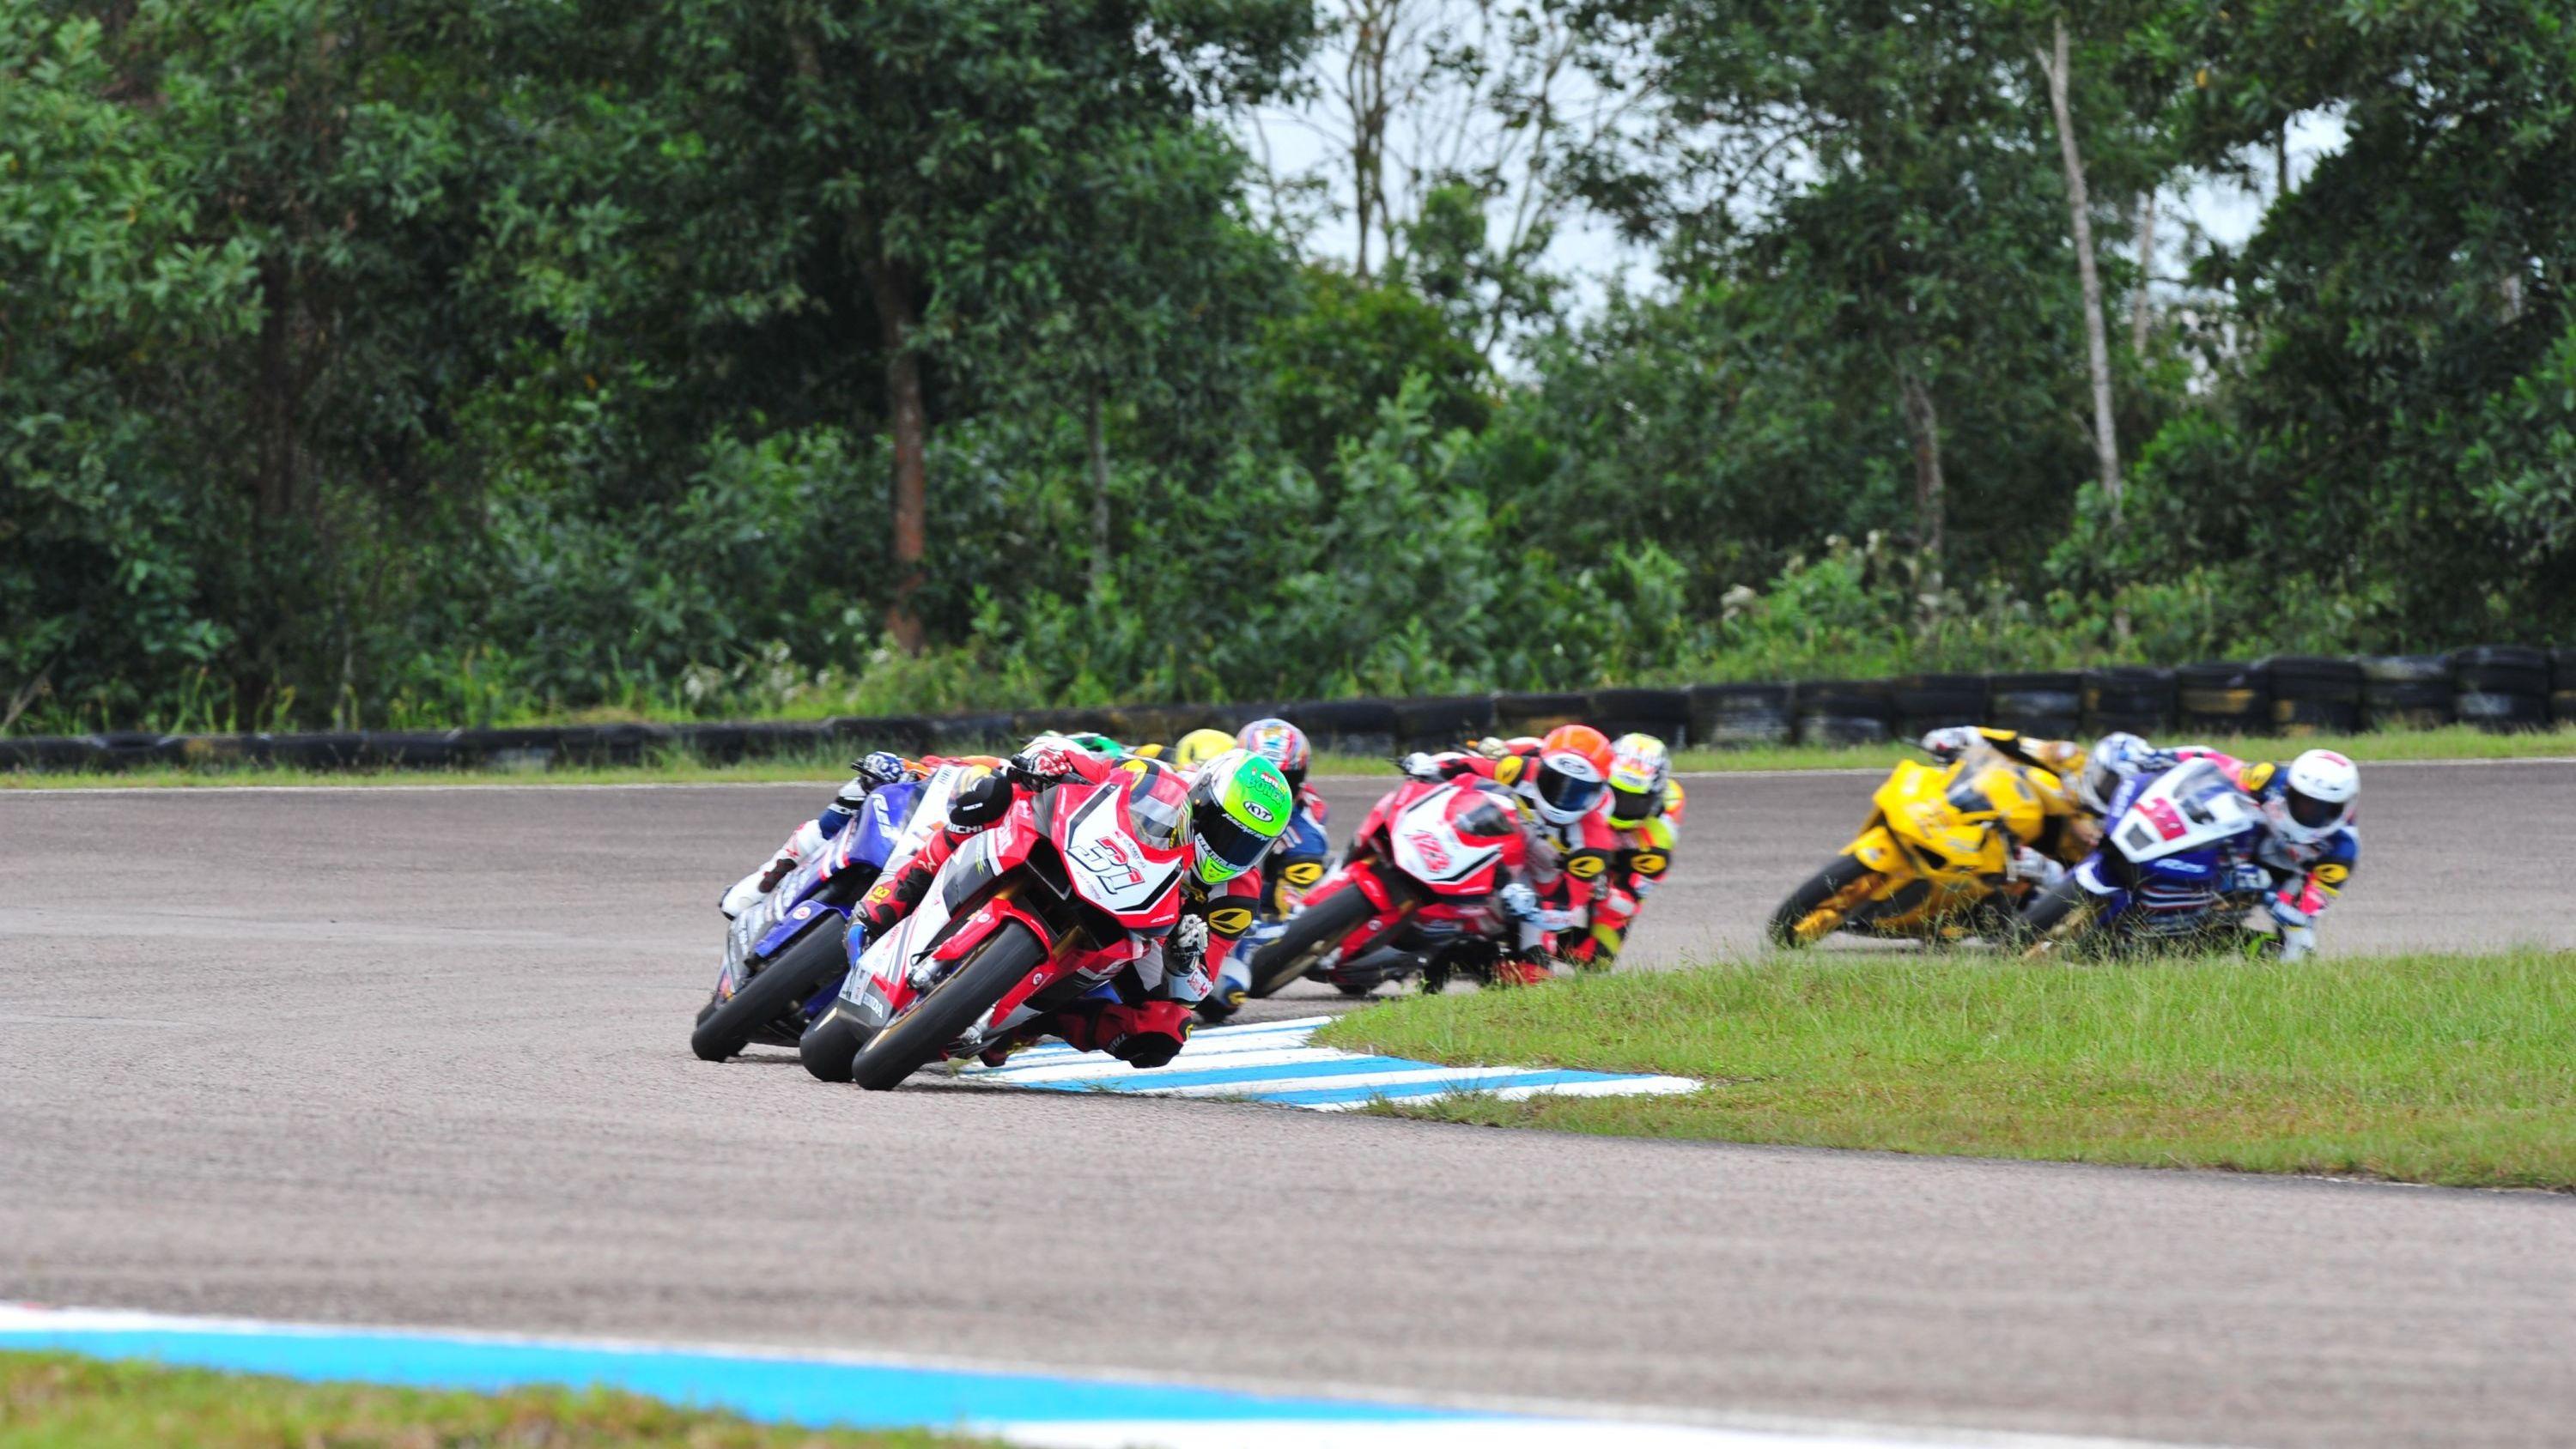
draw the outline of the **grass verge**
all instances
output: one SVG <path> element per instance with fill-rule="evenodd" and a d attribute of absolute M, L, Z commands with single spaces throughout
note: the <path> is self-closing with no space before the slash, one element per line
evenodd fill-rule
<path fill-rule="evenodd" d="M 2480 955 L 2331 956 L 2288 965 L 2224 957 L 2097 967 L 2030 964 L 1975 955 L 1812 952 L 1663 973 L 1620 973 L 1533 990 L 1405 999 L 1345 1017 L 1318 1034 L 1318 1044 L 1456 1063 L 1532 1063 L 1692 1075 L 1712 1085 L 1672 1097 L 1463 1099 L 1390 1109 L 1407 1116 L 1607 1134 L 2271 1172 L 2352 1175 L 2451 1185 L 2576 1190 L 2576 953 L 2523 949 Z"/>
<path fill-rule="evenodd" d="M 161 788 L 316 785 L 757 783 L 837 781 L 848 775 L 848 752 L 834 750 L 716 764 L 677 750 L 634 765 L 559 765 L 552 768 L 488 769 L 447 768 L 320 770 L 237 764 L 155 765 L 120 771 L 0 772 L 0 790 L 62 788 Z M 2434 730 L 2377 732 L 2346 736 L 2280 737 L 2208 741 L 2249 757 L 2284 758 L 2311 747 L 2339 748 L 2361 762 L 2497 759 L 2576 759 L 2576 726 L 2549 732 L 2496 734 L 2456 725 Z M 1887 769 L 1900 758 L 1920 757 L 1906 745 L 1890 744 L 1863 747 L 1775 746 L 1680 751 L 1674 762 L 1682 772 L 1714 773 L 1816 769 Z M 1381 776 L 1394 774 L 1394 763 L 1387 758 L 1326 752 L 1315 757 L 1316 775 Z"/>
<path fill-rule="evenodd" d="M 682 1409 L 645 1397 L 604 1390 L 525 1389 L 493 1394 L 301 1382 L 277 1378 L 94 1359 L 63 1353 L 0 1352 L 0 1449 L 160 1449 L 173 1444 L 208 1449 L 263 1449 L 299 1445 L 352 1449 L 442 1449 L 502 1445 L 542 1446 L 546 1449 L 952 1449 L 987 1443 L 921 1431 L 827 1431 L 762 1425 L 728 1414 Z"/>

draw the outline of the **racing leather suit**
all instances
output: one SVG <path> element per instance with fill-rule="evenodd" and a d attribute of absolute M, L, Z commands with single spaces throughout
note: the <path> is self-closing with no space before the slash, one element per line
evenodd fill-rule
<path fill-rule="evenodd" d="M 1182 918 L 1168 934 L 1135 935 L 1138 954 L 1121 973 L 1115 991 L 1046 1016 L 1015 1033 L 1019 1045 L 1045 1034 L 1057 1035 L 1079 1049 L 1103 1051 L 1141 1067 L 1166 1064 L 1186 1040 L 1192 1009 L 1210 990 L 1209 960 L 1221 962 L 1251 923 L 1259 876 L 1249 871 L 1212 890 L 1201 885 L 1194 870 L 1182 870 Z M 1077 751 L 1050 750 L 1016 758 L 959 786 L 951 800 L 947 821 L 903 866 L 880 877 L 852 911 L 852 927 L 873 941 L 904 918 L 923 900 L 942 867 L 965 841 L 1005 819 L 1016 800 L 1068 777 L 1101 784 L 1119 767 L 1113 761 Z"/>
<path fill-rule="evenodd" d="M 1570 941 L 1560 941 L 1557 954 L 1586 970 L 1607 970 L 1613 964 L 1646 899 L 1668 869 L 1678 834 L 1669 805 L 1664 813 L 1631 828 L 1610 827 L 1615 841 L 1608 870 L 1603 876 L 1591 906 L 1587 931 Z"/>
<path fill-rule="evenodd" d="M 2263 903 L 2278 930 L 2279 951 L 2283 960 L 2296 960 L 2314 952 L 2316 919 L 2337 900 L 2358 865 L 2360 846 L 2357 828 L 2348 823 L 2305 845 L 2267 828 L 2246 865 L 2263 896 Z M 2207 760 L 2222 770 L 2241 789 L 2267 807 L 2280 800 L 2288 790 L 2287 771 L 2269 762 L 2242 760 L 2206 746 L 2187 746 L 2153 752 L 2139 773 L 2153 776 L 2189 760 Z"/>
<path fill-rule="evenodd" d="M 1524 869 L 1498 887 L 1497 901 L 1515 925 L 1514 950 L 1498 970 L 1499 978 L 1530 985 L 1551 975 L 1541 958 L 1556 953 L 1560 942 L 1570 945 L 1589 924 L 1593 899 L 1609 870 L 1618 845 L 1617 834 L 1598 807 L 1571 824 L 1559 826 L 1537 814 L 1525 791 L 1517 788 L 1531 760 L 1520 752 L 1491 756 L 1479 752 L 1463 751 L 1408 757 L 1403 768 L 1416 778 L 1453 780 L 1468 776 L 1500 787 L 1514 797 L 1526 848 Z"/>

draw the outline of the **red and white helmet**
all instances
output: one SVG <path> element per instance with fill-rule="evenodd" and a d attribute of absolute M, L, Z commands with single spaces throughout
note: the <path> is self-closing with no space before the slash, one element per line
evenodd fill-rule
<path fill-rule="evenodd" d="M 2268 793 L 2263 806 L 2273 826 L 2286 840 L 2298 845 L 2312 845 L 2350 824 L 2356 812 L 2359 777 L 2357 766 L 2347 756 L 2331 750 L 2315 749 L 2302 753 L 2284 770 L 2278 789 Z"/>

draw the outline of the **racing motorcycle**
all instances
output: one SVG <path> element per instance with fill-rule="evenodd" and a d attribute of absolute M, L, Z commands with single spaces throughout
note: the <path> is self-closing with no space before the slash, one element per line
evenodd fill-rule
<path fill-rule="evenodd" d="M 2143 948 L 2236 943 L 2245 940 L 2244 915 L 2270 883 L 2254 856 L 2268 829 L 2260 804 L 2214 762 L 2195 758 L 2157 776 L 2130 780 L 2114 797 L 2104 841 L 2089 857 L 2026 907 L 2020 923 L 2033 939 L 2025 954 L 2032 959 L 2081 947 Z"/>
<path fill-rule="evenodd" d="M 2034 786 L 2018 766 L 1972 754 L 1946 767 L 1901 760 L 1874 794 L 1870 813 L 1853 841 L 1785 898 L 1769 920 L 1768 935 L 1780 947 L 1805 947 L 1838 930 L 1878 938 L 1935 941 L 2006 932 L 2030 887 L 2007 877 L 2013 842 L 2003 823 L 2008 814 L 2035 822 L 2045 812 Z"/>
<path fill-rule="evenodd" d="M 1019 797 L 1002 821 L 971 837 L 944 863 L 917 908 L 865 948 L 829 1006 L 803 1033 L 799 1055 L 814 1077 L 886 1091 L 937 1058 L 974 1056 L 1009 1039 L 1024 1023 L 1115 989 L 1121 972 L 1140 957 L 1146 939 L 1167 934 L 1180 918 L 1189 808 L 1186 783 L 1177 772 L 1155 761 L 1131 757 L 1099 782 L 1071 776 Z"/>
<path fill-rule="evenodd" d="M 965 767 L 952 763 L 939 765 L 925 778 L 881 785 L 824 848 L 795 868 L 730 924 L 714 990 L 698 1015 L 690 1044 L 697 1057 L 710 1061 L 728 1060 L 753 1042 L 795 1048 L 808 1022 L 830 1001 L 853 962 L 855 942 L 845 941 L 847 922 L 855 905 L 885 869 L 910 857 L 945 819 L 946 803 Z"/>
<path fill-rule="evenodd" d="M 1515 804 L 1502 790 L 1473 781 L 1407 781 L 1380 800 L 1359 825 L 1344 862 L 1307 892 L 1300 912 L 1251 960 L 1252 994 L 1267 997 L 1301 976 L 1317 975 L 1348 995 L 1363 995 L 1385 981 L 1418 974 L 1426 991 L 1439 991 L 1460 970 L 1486 980 L 1502 958 L 1507 928 L 1493 894 L 1525 861 L 1527 848 Z"/>

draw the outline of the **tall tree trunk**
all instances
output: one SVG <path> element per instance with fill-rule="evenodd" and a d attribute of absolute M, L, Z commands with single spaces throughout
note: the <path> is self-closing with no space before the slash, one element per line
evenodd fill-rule
<path fill-rule="evenodd" d="M 298 489 L 297 390 L 293 351 L 295 301 L 291 263 L 274 253 L 260 262 L 259 275 L 262 309 L 252 407 L 256 454 L 255 504 L 257 516 L 264 522 L 282 520 L 293 510 Z"/>
<path fill-rule="evenodd" d="M 2047 80 L 2065 175 L 2082 301 L 2095 420 L 2097 467 L 2101 486 L 2115 522 L 2121 509 L 2121 485 L 2105 326 L 2083 166 L 2071 115 L 2069 37 L 2062 14 L 2054 24 L 2053 54 L 2039 57 Z"/>
<path fill-rule="evenodd" d="M 2154 191 L 2150 190 L 2140 196 L 2137 209 L 2136 248 L 2139 260 L 2139 280 L 2132 307 L 2132 354 L 2143 361 L 2147 353 L 2151 319 L 2149 288 L 2153 270 L 2157 209 Z"/>
<path fill-rule="evenodd" d="M 893 562 L 897 579 L 885 626 L 900 648 L 919 653 L 925 638 L 916 607 L 926 553 L 926 414 L 919 357 L 911 342 L 917 319 L 913 316 L 908 271 L 899 263 L 881 255 L 865 269 L 879 319 L 886 362 L 887 413 L 893 440 Z"/>
<path fill-rule="evenodd" d="M 1925 592 L 1937 592 L 1942 585 L 1945 545 L 1945 488 L 1940 447 L 1938 412 L 1928 383 L 1911 357 L 1900 365 L 1899 378 L 1901 407 L 1913 453 L 1916 484 L 1917 544 L 1925 570 Z"/>
<path fill-rule="evenodd" d="M 1111 474 L 1103 420 L 1104 403 L 1096 391 L 1090 399 L 1085 416 L 1085 434 L 1092 486 L 1090 590 L 1095 598 L 1104 593 L 1108 582 L 1112 524 L 1110 490 Z"/>

